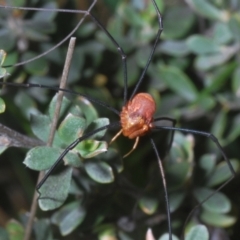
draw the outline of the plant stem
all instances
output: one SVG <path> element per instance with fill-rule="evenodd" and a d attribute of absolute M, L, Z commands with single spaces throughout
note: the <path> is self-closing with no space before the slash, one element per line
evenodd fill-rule
<path fill-rule="evenodd" d="M 75 44 L 76 38 L 72 37 L 70 41 L 66 58 L 63 71 L 62 76 L 60 83 L 60 88 L 65 88 L 70 67 L 72 57 Z M 54 136 L 56 129 L 57 124 L 59 115 L 60 113 L 61 105 L 64 93 L 64 92 L 60 91 L 58 94 L 55 111 L 53 119 L 50 130 L 49 137 L 47 142 L 47 146 L 51 146 L 53 142 Z M 30 213 L 26 227 L 25 233 L 24 240 L 30 240 L 34 218 L 36 214 L 37 206 L 38 193 L 35 190 L 31 207 Z M 42 179 L 45 173 L 46 172 L 42 171 L 39 174 L 38 178 L 37 183 Z"/>

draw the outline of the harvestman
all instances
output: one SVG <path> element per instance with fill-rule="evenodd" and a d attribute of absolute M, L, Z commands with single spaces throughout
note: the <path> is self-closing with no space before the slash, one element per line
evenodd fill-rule
<path fill-rule="evenodd" d="M 1 85 L 8 85 L 26 87 L 35 87 L 52 89 L 52 90 L 65 92 L 80 95 L 95 103 L 99 104 L 106 107 L 110 110 L 119 115 L 120 119 L 120 122 L 110 124 L 99 128 L 84 135 L 76 140 L 64 150 L 52 167 L 51 167 L 37 186 L 39 190 L 52 172 L 68 152 L 74 148 L 82 141 L 100 131 L 119 126 L 120 130 L 112 139 L 110 143 L 114 141 L 119 136 L 122 134 L 130 139 L 136 140 L 133 147 L 124 157 L 128 156 L 137 146 L 141 136 L 148 135 L 153 149 L 157 158 L 163 183 L 165 198 L 169 235 L 169 239 L 172 240 L 172 233 L 169 203 L 167 188 L 163 166 L 155 143 L 153 139 L 150 135 L 152 129 L 159 130 L 167 130 L 172 132 L 177 130 L 182 132 L 205 136 L 211 139 L 215 144 L 221 153 L 231 172 L 232 176 L 214 192 L 199 204 L 196 207 L 200 206 L 204 202 L 208 200 L 213 194 L 221 189 L 235 177 L 235 172 L 230 162 L 224 152 L 216 137 L 210 133 L 194 130 L 179 128 L 175 127 L 175 120 L 168 117 L 161 117 L 155 118 L 153 117 L 156 109 L 156 105 L 152 96 L 147 93 L 137 93 L 140 85 L 144 78 L 148 68 L 151 62 L 161 34 L 163 30 L 162 17 L 155 0 L 151 0 L 157 15 L 159 28 L 151 51 L 146 64 L 138 81 L 129 99 L 128 97 L 127 80 L 127 65 L 126 56 L 123 50 L 114 38 L 90 12 L 91 8 L 87 11 L 80 11 L 61 9 L 22 8 L 18 8 L 16 9 L 43 11 L 51 11 L 77 13 L 85 14 L 82 19 L 69 35 L 53 48 L 55 49 L 68 39 L 77 29 L 87 15 L 101 28 L 115 46 L 121 57 L 122 61 L 124 80 L 124 103 L 121 111 L 120 112 L 108 105 L 100 101 L 86 95 L 66 89 L 46 86 L 38 84 L 20 84 L 0 82 Z M 160 121 L 169 121 L 173 126 L 161 126 Z M 38 56 L 38 58 L 53 50 L 52 48 L 50 50 Z M 2 8 L 12 8 L 14 7 L 0 6 Z M 173 139 L 173 133 L 170 140 L 170 146 Z M 23 63 L 15 64 L 14 66 L 25 64 L 26 62 Z M 36 58 L 28 60 L 27 62 L 33 61 Z"/>

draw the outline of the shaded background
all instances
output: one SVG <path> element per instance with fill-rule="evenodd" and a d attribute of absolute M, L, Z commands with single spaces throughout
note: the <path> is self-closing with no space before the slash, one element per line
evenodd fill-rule
<path fill-rule="evenodd" d="M 239 159 L 239 140 L 240 128 L 239 107 L 240 71 L 239 66 L 240 28 L 239 1 L 203 0 L 200 5 L 195 0 L 179 1 L 170 1 L 159 0 L 158 5 L 163 15 L 164 30 L 149 69 L 139 90 L 153 94 L 157 104 L 157 116 L 168 116 L 176 118 L 180 127 L 210 132 L 218 138 L 229 158 L 237 170 Z M 92 180 L 90 190 L 79 187 L 91 203 L 83 205 L 91 220 L 84 218 L 68 236 L 61 236 L 59 229 L 62 219 L 55 225 L 49 223 L 53 218 L 53 212 L 48 213 L 38 212 L 39 219 L 45 218 L 44 229 L 51 230 L 47 239 L 52 239 L 52 234 L 60 239 L 94 239 L 106 236 L 117 236 L 121 239 L 144 239 L 147 227 L 152 227 L 156 238 L 167 231 L 164 198 L 157 162 L 148 138 L 144 138 L 136 151 L 123 161 L 124 170 L 120 173 L 115 173 L 115 182 L 103 185 Z M 164 160 L 168 177 L 170 198 L 175 200 L 172 205 L 172 224 L 174 233 L 179 236 L 182 231 L 184 221 L 197 202 L 195 191 L 199 186 L 214 189 L 227 179 L 225 165 L 220 165 L 216 162 L 222 159 L 220 152 L 209 139 L 197 136 L 187 136 L 177 135 L 170 156 Z M 123 102 L 123 75 L 120 55 L 103 32 L 88 18 L 75 34 L 77 42 L 68 83 L 68 88 L 91 95 L 120 110 Z M 150 1 L 109 1 L 98 1 L 92 12 L 109 31 L 127 54 L 129 92 L 131 93 L 144 67 L 158 28 L 156 15 Z M 44 13 L 1 9 L 0 48 L 9 53 L 5 65 L 28 59 L 45 51 L 56 44 L 72 30 L 82 15 L 63 13 Z M 0 224 L 4 235 L 7 222 L 13 218 L 23 224 L 26 220 L 26 211 L 29 211 L 37 175 L 22 164 L 26 150 L 15 148 L 9 148 L 1 154 L 0 181 L 1 192 L 0 205 Z M 48 90 L 15 88 L 3 88 L 2 94 L 8 110 L 0 116 L 1 123 L 16 131 L 35 138 L 31 130 L 30 113 L 47 112 L 47 107 L 54 93 Z M 239 203 L 239 175 L 222 190 L 229 200 L 218 203 L 219 207 L 214 213 L 201 208 L 192 215 L 191 224 L 201 222 L 208 226 L 213 239 L 239 239 L 238 207 Z M 32 63 L 7 70 L 12 74 L 7 81 L 22 82 L 35 82 L 47 85 L 57 85 L 61 74 L 67 47 L 66 43 L 53 52 Z M 8 5 L 78 9 L 87 9 L 89 1 L 11 1 Z M 165 156 L 169 139 L 166 133 L 159 132 L 154 135 L 161 157 Z M 131 147 L 133 142 L 120 137 L 113 145 L 122 157 Z M 118 120 L 117 116 L 94 104 L 100 117 L 107 117 L 112 121 Z M 66 204 L 81 197 L 76 192 L 68 198 Z M 110 130 L 105 137 L 108 142 L 116 132 Z M 36 231 L 33 239 L 41 239 L 40 232 Z M 75 178 L 81 183 L 81 177 L 76 169 Z M 182 168 L 182 161 L 184 166 L 183 173 L 178 175 Z M 225 212 L 220 210 L 226 207 Z"/>

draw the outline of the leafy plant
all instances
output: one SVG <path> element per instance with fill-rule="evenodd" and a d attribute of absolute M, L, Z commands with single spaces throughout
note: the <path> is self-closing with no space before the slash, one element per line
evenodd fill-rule
<path fill-rule="evenodd" d="M 239 166 L 239 78 L 239 24 L 239 1 L 212 1 L 208 0 L 168 1 L 157 1 L 163 15 L 164 31 L 143 85 L 140 90 L 153 95 L 157 105 L 157 116 L 165 115 L 175 117 L 179 126 L 213 133 L 219 140 L 237 173 Z M 148 140 L 142 139 L 139 147 L 123 163 L 120 156 L 128 152 L 133 143 L 121 137 L 108 148 L 105 142 L 109 142 L 114 132 L 108 131 L 83 142 L 66 156 L 64 164 L 41 188 L 40 207 L 44 210 L 60 208 L 50 214 L 39 213 L 33 227 L 35 239 L 52 239 L 57 237 L 61 239 L 107 239 L 144 239 L 148 228 L 152 228 L 154 236 L 168 240 L 164 198 L 161 179 L 155 156 Z M 237 178 L 193 212 L 186 227 L 184 222 L 192 209 L 230 177 L 230 171 L 213 142 L 203 137 L 181 134 L 176 131 L 171 149 L 164 160 L 172 217 L 172 225 L 176 240 L 185 226 L 185 239 L 210 239 L 206 227 L 211 226 L 210 236 L 218 238 L 220 232 L 234 238 L 238 238 L 239 234 L 234 225 L 237 221 L 238 207 L 236 189 L 238 182 Z M 36 83 L 56 85 L 63 67 L 66 46 L 60 47 L 46 56 L 20 67 L 5 68 L 5 66 L 28 59 L 52 47 L 73 28 L 79 19 L 78 15 L 64 13 L 34 12 L 1 9 L 0 20 L 0 47 L 6 51 L 8 56 L 4 61 L 1 54 L 1 76 L 6 75 L 6 70 L 11 74 L 6 81 Z M 90 95 L 119 109 L 122 105 L 123 74 L 120 56 L 106 35 L 90 20 L 86 20 L 75 34 L 78 40 L 69 77 L 68 88 Z M 136 83 L 146 62 L 157 31 L 156 14 L 150 1 L 145 5 L 144 1 L 120 1 L 100 1 L 93 11 L 121 46 L 128 57 L 128 73 L 129 95 Z M 66 97 L 63 103 L 64 109 L 60 118 L 53 147 L 37 147 L 28 151 L 24 161 L 27 167 L 39 171 L 49 169 L 64 148 L 77 137 L 108 122 L 116 121 L 116 117 L 98 105 L 92 106 L 79 97 L 73 105 Z M 1 123 L 32 138 L 36 137 L 45 142 L 53 113 L 54 98 L 48 89 L 15 89 L 8 87 L 1 90 L 7 109 L 1 116 Z M 0 229 L 0 236 L 4 239 L 17 239 L 14 233 L 19 232 L 18 236 L 23 236 L 27 215 L 19 209 L 28 209 L 36 181 L 31 171 L 23 167 L 23 151 L 15 148 L 2 153 L 1 169 L 14 169 L 14 182 L 8 174 L 1 191 L 9 203 L 1 202 L 5 227 Z M 44 7 L 75 8 L 84 9 L 84 1 L 70 1 L 64 5 L 58 1 L 28 1 L 28 6 Z M 166 152 L 168 139 L 162 131 L 152 133 L 157 143 L 162 158 Z M 23 199 L 23 204 L 16 197 L 16 190 L 9 193 L 9 185 L 12 190 L 18 188 Z M 24 0 L 20 3 L 16 6 L 25 6 Z M 52 228 L 54 223 L 59 229 Z"/>

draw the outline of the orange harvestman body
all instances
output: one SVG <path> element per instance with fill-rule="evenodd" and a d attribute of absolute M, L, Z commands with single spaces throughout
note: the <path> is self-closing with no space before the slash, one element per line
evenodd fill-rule
<path fill-rule="evenodd" d="M 122 110 L 120 114 L 120 120 L 122 129 L 113 137 L 110 143 L 117 139 L 116 138 L 122 134 L 130 139 L 134 139 L 136 138 L 133 148 L 126 154 L 123 156 L 125 157 L 127 156 L 135 150 L 137 146 L 139 141 L 139 137 L 146 135 L 151 129 L 154 126 L 150 125 L 153 120 L 153 116 L 156 110 L 156 104 L 153 98 L 150 94 L 146 93 L 137 93 L 133 98 L 133 99 L 128 101 L 126 105 L 122 107 Z"/>
<path fill-rule="evenodd" d="M 232 175 L 231 179 L 230 179 L 219 187 L 216 191 L 218 191 L 228 183 L 235 175 L 234 170 L 230 163 L 217 139 L 210 133 L 174 127 L 175 121 L 170 118 L 164 117 L 154 119 L 153 116 L 156 110 L 156 105 L 155 101 L 151 95 L 147 93 L 140 93 L 136 94 L 140 84 L 144 78 L 145 75 L 151 61 L 163 28 L 161 15 L 156 3 L 155 0 L 151 0 L 154 6 L 158 17 L 159 29 L 153 46 L 145 67 L 135 87 L 134 91 L 131 98 L 126 104 L 127 96 L 127 78 L 126 55 L 118 44 L 108 32 L 94 17 L 89 11 L 81 11 L 84 13 L 84 17 L 88 15 L 106 34 L 118 50 L 122 58 L 124 77 L 124 104 L 120 113 L 106 104 L 105 106 L 119 115 L 120 119 L 120 124 L 121 130 L 114 136 L 110 142 L 111 143 L 115 140 L 122 134 L 130 139 L 135 139 L 134 147 L 123 157 L 125 157 L 132 153 L 137 146 L 140 138 L 141 137 L 148 134 L 152 129 L 161 130 L 168 130 L 172 132 L 178 130 L 187 133 L 191 133 L 201 135 L 210 138 L 217 146 L 228 165 Z M 77 139 L 65 149 L 50 169 L 46 173 L 43 179 L 38 183 L 37 188 L 39 190 L 47 179 L 51 173 L 62 160 L 65 155 L 71 150 L 75 148 L 80 142 L 95 134 L 96 133 L 109 128 L 114 125 L 108 124 L 84 135 Z M 169 240 L 172 240 L 172 232 L 170 211 L 167 188 L 164 171 L 163 170 L 162 160 L 159 155 L 154 141 L 150 136 L 150 140 L 158 162 L 161 174 L 164 192 L 165 196 L 166 210 L 168 224 Z M 173 126 L 169 127 L 161 126 L 156 123 L 162 120 L 168 120 Z M 201 202 L 198 206 L 210 198 L 214 194 L 210 194 L 206 199 Z M 43 86 L 36 84 L 32 84 L 31 87 L 43 87 Z M 92 97 L 86 97 L 93 102 L 97 102 Z M 64 92 L 70 92 L 69 90 L 63 89 L 57 89 Z M 54 87 L 48 89 L 57 90 Z M 80 95 L 85 97 L 83 93 L 78 95 Z M 25 86 L 29 87 L 30 85 L 26 84 Z M 98 104 L 103 105 L 100 101 Z M 1 85 L 5 85 L 4 81 Z M 67 12 L 71 12 L 68 9 Z"/>

